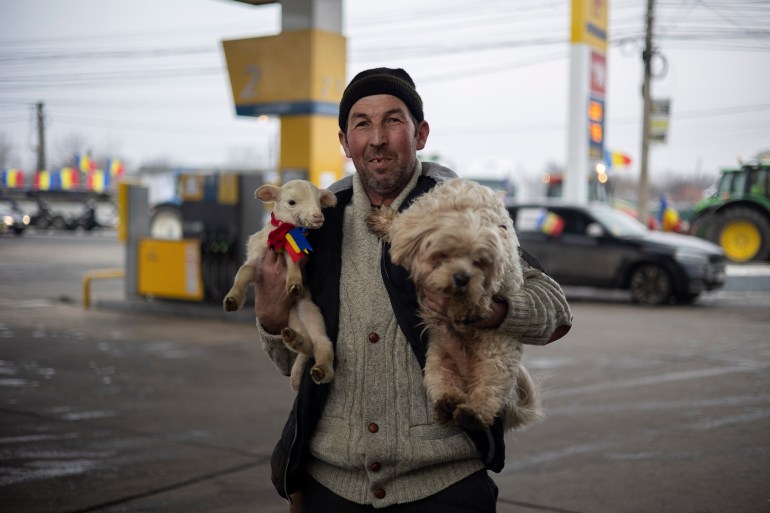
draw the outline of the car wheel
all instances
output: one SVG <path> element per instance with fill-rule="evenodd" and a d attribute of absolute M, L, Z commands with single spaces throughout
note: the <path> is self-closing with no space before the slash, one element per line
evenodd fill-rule
<path fill-rule="evenodd" d="M 655 264 L 644 264 L 633 270 L 630 279 L 631 300 L 636 303 L 651 305 L 659 305 L 670 301 L 672 294 L 673 287 L 671 278 L 666 270 L 662 266 Z"/>
<path fill-rule="evenodd" d="M 63 217 L 59 216 L 56 216 L 52 221 L 51 226 L 53 229 L 58 230 L 64 230 L 68 228 L 67 224 Z"/>

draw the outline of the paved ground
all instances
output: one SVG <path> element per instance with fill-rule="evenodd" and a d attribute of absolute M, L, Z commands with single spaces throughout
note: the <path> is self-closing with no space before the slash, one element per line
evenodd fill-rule
<path fill-rule="evenodd" d="M 0 512 L 26 513 L 139 512 L 231 513 L 287 511 L 269 483 L 268 459 L 293 397 L 287 382 L 262 354 L 248 314 L 225 317 L 215 304 L 198 308 L 164 302 L 133 304 L 120 299 L 120 285 L 100 284 L 101 307 L 86 312 L 80 305 L 80 281 L 57 276 L 79 276 L 72 258 L 95 258 L 97 267 L 112 265 L 121 256 L 113 241 L 96 239 L 55 248 L 32 239 L 22 242 L 0 240 L 0 448 Z M 526 363 L 542 381 L 548 419 L 526 431 L 509 435 L 506 469 L 495 477 L 501 491 L 498 512 L 624 513 L 629 512 L 770 512 L 770 311 L 767 292 L 747 296 L 715 295 L 688 307 L 638 308 L 616 297 L 588 298 L 582 291 L 571 296 L 576 324 L 567 338 L 550 346 L 527 348 Z"/>

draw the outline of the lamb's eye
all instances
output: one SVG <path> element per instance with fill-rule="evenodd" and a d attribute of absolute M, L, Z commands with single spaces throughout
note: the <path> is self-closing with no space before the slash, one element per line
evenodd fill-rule
<path fill-rule="evenodd" d="M 294 206 L 296 205 L 296 201 L 294 200 L 288 200 L 287 202 L 289 206 Z"/>

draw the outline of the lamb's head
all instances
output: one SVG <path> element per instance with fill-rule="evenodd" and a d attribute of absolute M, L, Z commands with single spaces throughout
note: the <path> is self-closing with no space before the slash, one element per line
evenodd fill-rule
<path fill-rule="evenodd" d="M 320 189 L 310 182 L 303 180 L 291 180 L 280 186 L 266 184 L 258 188 L 255 193 L 256 198 L 267 204 L 273 204 L 273 213 L 276 219 L 302 228 L 315 229 L 319 228 L 324 222 L 324 216 L 322 212 L 322 208 L 336 205 L 337 200 L 335 194 L 325 189 Z"/>

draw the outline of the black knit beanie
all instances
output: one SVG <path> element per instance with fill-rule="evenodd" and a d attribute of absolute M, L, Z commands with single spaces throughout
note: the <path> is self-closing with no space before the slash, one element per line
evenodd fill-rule
<path fill-rule="evenodd" d="M 351 107 L 361 98 L 379 94 L 386 94 L 395 96 L 402 100 L 419 123 L 424 120 L 422 99 L 416 91 L 414 82 L 407 72 L 401 68 L 395 69 L 381 67 L 362 71 L 353 78 L 346 88 L 340 101 L 339 116 L 339 128 L 345 132 Z"/>

